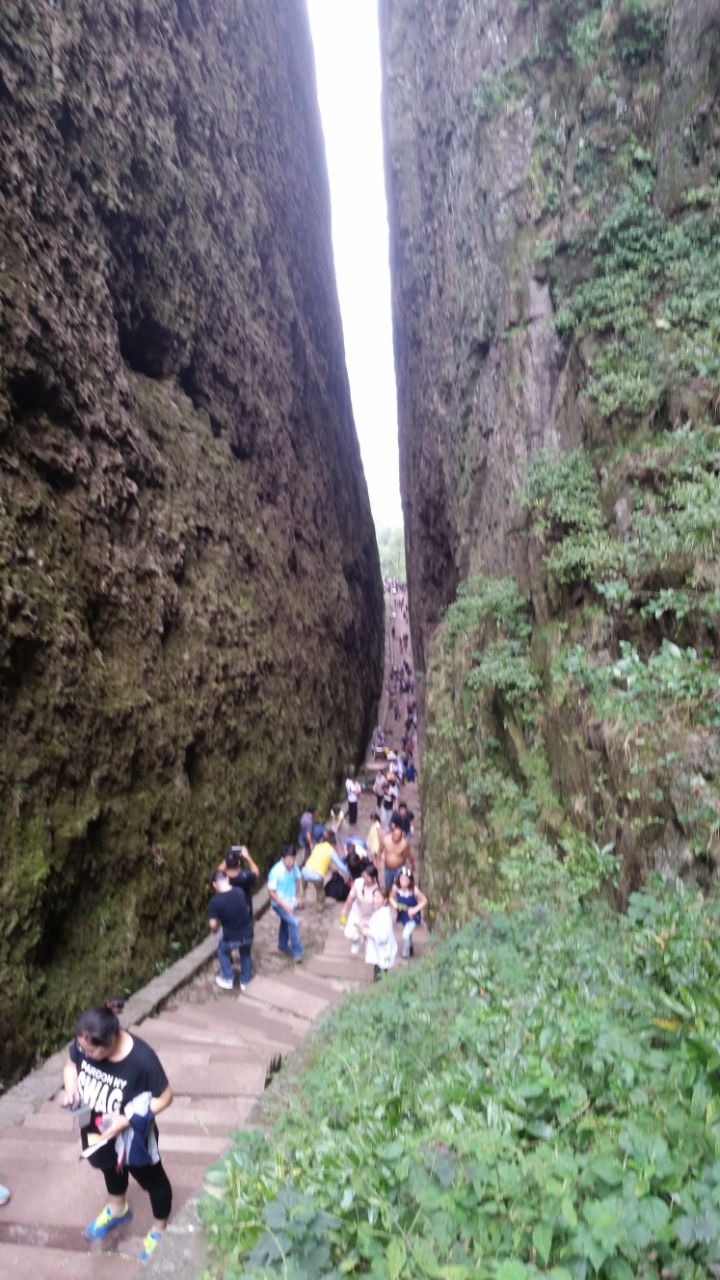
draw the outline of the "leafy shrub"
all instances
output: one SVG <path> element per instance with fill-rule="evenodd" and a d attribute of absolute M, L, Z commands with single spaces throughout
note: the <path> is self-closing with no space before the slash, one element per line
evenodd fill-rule
<path fill-rule="evenodd" d="M 642 416 L 658 406 L 668 386 L 697 376 L 717 378 L 720 374 L 720 322 L 717 305 L 717 280 L 720 267 L 720 221 L 716 209 L 710 218 L 694 212 L 677 221 L 667 220 L 653 204 L 654 177 L 646 166 L 622 190 L 618 201 L 589 244 L 597 268 L 593 278 L 575 287 L 559 308 L 555 322 L 560 333 L 597 336 L 601 339 L 589 355 L 591 374 L 585 389 L 604 415 L 618 413 Z"/>
<path fill-rule="evenodd" d="M 480 119 L 488 119 L 503 109 L 507 109 L 519 103 L 526 88 L 526 83 L 514 67 L 509 67 L 498 74 L 484 77 L 474 91 L 471 102 L 471 108 Z"/>
<path fill-rule="evenodd" d="M 629 727 L 639 724 L 654 724 L 671 716 L 704 725 L 720 725 L 720 672 L 710 660 L 699 656 L 694 648 L 682 648 L 664 638 L 659 649 L 644 661 L 630 642 L 620 641 L 620 655 L 616 661 L 603 665 L 597 665 L 581 644 L 557 656 L 553 669 L 556 680 L 570 675 L 589 691 L 595 712 L 600 719 L 618 719 Z"/>
<path fill-rule="evenodd" d="M 587 454 L 580 450 L 563 453 L 557 450 L 548 449 L 540 452 L 533 458 L 523 493 L 523 503 L 536 511 L 535 528 L 541 531 L 547 529 L 555 536 L 571 530 L 594 531 L 603 527 L 603 519 L 599 501 L 599 490 L 593 465 Z"/>
<path fill-rule="evenodd" d="M 538 689 L 539 681 L 533 670 L 527 645 L 516 640 L 495 641 L 474 655 L 473 667 L 466 678 L 465 685 L 474 692 L 498 692 L 510 706 L 519 705 L 527 710 Z"/>
<path fill-rule="evenodd" d="M 619 12 L 619 18 L 616 36 L 617 49 L 621 60 L 633 65 L 639 65 L 654 59 L 661 59 L 664 50 L 670 9 L 669 0 L 623 0 Z"/>
<path fill-rule="evenodd" d="M 209 1275 L 249 1280 L 282 1275 L 304 1280 L 360 1273 L 378 1280 L 517 1280 L 544 1275 L 559 1280 L 614 1280 L 679 1272 L 685 1280 L 705 1280 L 720 1264 L 716 1138 L 720 1027 L 719 907 L 657 883 L 646 893 L 632 897 L 628 918 L 619 920 L 601 906 L 539 906 L 480 919 L 437 948 L 431 958 L 338 1009 L 325 1026 L 309 1067 L 278 1116 L 271 1134 L 242 1134 L 235 1150 L 209 1174 L 218 1197 L 206 1197 L 200 1210 L 219 1256 Z"/>
<path fill-rule="evenodd" d="M 483 619 L 492 619 L 509 635 L 526 639 L 531 632 L 527 614 L 528 606 L 527 598 L 523 597 L 514 578 L 496 578 L 474 577 L 462 582 L 458 588 L 456 601 L 446 611 L 447 634 L 452 641 L 463 633 L 473 630 Z"/>
<path fill-rule="evenodd" d="M 563 453 L 553 450 L 545 450 L 537 454 L 532 462 L 522 497 L 523 503 L 534 511 L 534 531 L 542 537 L 547 537 L 556 543 L 545 558 L 545 567 L 562 582 L 597 582 L 607 579 L 616 579 L 625 564 L 623 547 L 607 528 L 600 504 L 600 490 L 592 463 L 587 454 L 579 450 Z"/>

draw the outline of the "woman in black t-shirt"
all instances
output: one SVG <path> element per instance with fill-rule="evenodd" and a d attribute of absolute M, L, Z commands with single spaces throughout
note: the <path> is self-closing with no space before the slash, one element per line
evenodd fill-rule
<path fill-rule="evenodd" d="M 173 1191 L 159 1156 L 155 1117 L 172 1103 L 172 1090 L 160 1061 L 149 1044 L 121 1028 L 118 1017 L 124 1001 L 112 1001 L 103 1007 L 86 1009 L 80 1016 L 63 1073 L 64 1106 L 87 1111 L 81 1129 L 83 1153 L 90 1152 L 87 1161 L 104 1174 L 109 1201 L 83 1233 L 88 1240 L 102 1239 L 114 1228 L 130 1223 L 133 1215 L 126 1201 L 129 1172 L 149 1194 L 154 1218 L 153 1227 L 144 1239 L 141 1261 L 147 1262 L 154 1251 L 169 1218 Z"/>

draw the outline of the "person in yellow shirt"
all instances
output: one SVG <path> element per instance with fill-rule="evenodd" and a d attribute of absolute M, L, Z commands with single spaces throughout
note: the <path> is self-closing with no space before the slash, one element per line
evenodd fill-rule
<path fill-rule="evenodd" d="M 333 844 L 334 834 L 330 829 L 326 828 L 322 838 L 314 847 L 301 871 L 303 882 L 314 884 L 318 911 L 323 912 L 325 905 L 325 895 L 324 891 L 325 881 L 331 865 L 335 865 L 345 879 L 349 882 L 347 866 L 337 852 Z"/>

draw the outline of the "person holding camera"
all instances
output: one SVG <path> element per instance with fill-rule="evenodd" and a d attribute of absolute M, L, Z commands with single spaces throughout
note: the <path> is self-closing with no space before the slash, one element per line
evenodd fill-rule
<path fill-rule="evenodd" d="M 240 991 L 245 990 L 253 975 L 251 950 L 253 938 L 253 919 L 246 892 L 241 888 L 233 886 L 226 871 L 217 868 L 213 875 L 213 884 L 215 891 L 208 905 L 208 920 L 211 933 L 222 932 L 218 940 L 217 950 L 220 972 L 215 979 L 216 985 L 225 990 L 232 990 L 234 983 L 234 974 L 232 960 L 232 951 L 238 951 L 240 960 Z"/>

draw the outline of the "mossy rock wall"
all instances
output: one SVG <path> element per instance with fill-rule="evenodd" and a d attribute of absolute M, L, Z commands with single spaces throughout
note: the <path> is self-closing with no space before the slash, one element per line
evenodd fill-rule
<path fill-rule="evenodd" d="M 620 861 L 620 899 L 654 866 L 711 882 L 720 852 L 720 750 L 718 706 L 720 503 L 718 279 L 720 275 L 720 9 L 717 0 L 428 0 L 382 0 L 386 142 L 403 491 L 414 651 L 427 680 L 424 833 L 432 886 L 448 912 L 464 916 L 452 889 L 466 873 L 476 895 L 497 888 L 497 859 L 522 845 L 530 862 L 538 841 L 563 850 L 576 836 L 589 858 L 611 844 Z M 521 630 L 503 614 L 499 584 L 511 582 L 524 611 Z M 437 631 L 460 586 L 462 599 Z"/>
<path fill-rule="evenodd" d="M 329 803 L 347 761 L 359 758 L 371 726 L 382 672 L 382 591 L 376 546 L 351 410 L 331 255 L 329 201 L 305 7 L 274 0 L 119 0 L 111 5 L 7 3 L 0 15 L 0 703 L 4 732 L 0 769 L 3 898 L 0 925 L 0 1069 L 5 1080 L 58 1040 L 83 1004 L 132 989 L 203 934 L 209 872 L 229 840 L 243 839 L 266 867 L 308 799 Z"/>

